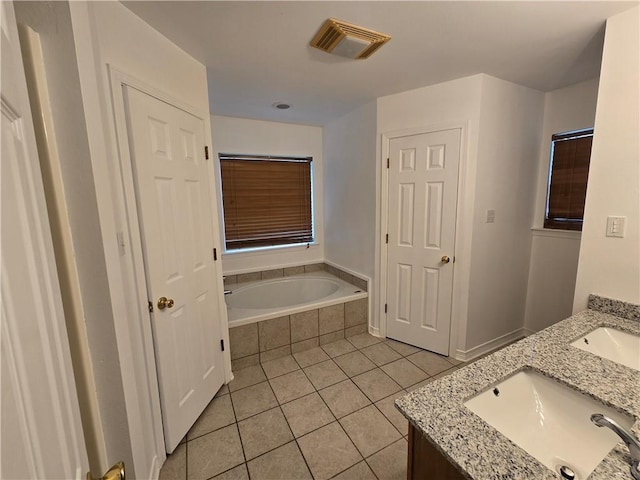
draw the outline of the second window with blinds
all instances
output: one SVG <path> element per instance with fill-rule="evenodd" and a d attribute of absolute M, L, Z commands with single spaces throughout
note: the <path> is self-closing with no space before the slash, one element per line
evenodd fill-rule
<path fill-rule="evenodd" d="M 219 153 L 224 216 L 225 250 L 230 251 L 299 244 L 314 243 L 312 203 L 312 158 L 259 155 L 246 155 Z"/>
<path fill-rule="evenodd" d="M 593 134 L 593 129 L 554 134 L 551 143 L 551 159 L 545 219 L 544 228 L 571 230 L 581 230 L 582 228 Z"/>

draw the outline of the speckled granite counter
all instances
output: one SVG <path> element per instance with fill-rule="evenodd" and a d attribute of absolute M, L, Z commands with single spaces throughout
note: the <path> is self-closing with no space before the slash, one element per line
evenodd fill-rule
<path fill-rule="evenodd" d="M 561 478 L 559 474 L 547 468 L 465 407 L 463 403 L 471 397 L 520 370 L 527 368 L 534 369 L 623 412 L 633 415 L 637 419 L 631 430 L 636 436 L 640 436 L 640 372 L 599 357 L 569 345 L 572 341 L 600 326 L 613 327 L 640 336 L 639 307 L 592 296 L 588 307 L 602 311 L 586 310 L 522 340 L 396 400 L 396 406 L 413 425 L 466 477 L 477 480 L 493 479 L 536 480 Z M 621 442 L 605 458 L 588 478 L 592 480 L 628 479 L 630 458 L 626 447 Z"/>

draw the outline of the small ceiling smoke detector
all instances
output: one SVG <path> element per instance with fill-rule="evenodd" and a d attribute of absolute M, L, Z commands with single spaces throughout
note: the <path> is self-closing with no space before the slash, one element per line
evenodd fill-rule
<path fill-rule="evenodd" d="M 369 57 L 383 45 L 391 39 L 391 36 L 368 29 L 336 19 L 330 18 L 324 23 L 311 42 L 310 45 L 326 52 L 354 59 L 365 59 Z"/>

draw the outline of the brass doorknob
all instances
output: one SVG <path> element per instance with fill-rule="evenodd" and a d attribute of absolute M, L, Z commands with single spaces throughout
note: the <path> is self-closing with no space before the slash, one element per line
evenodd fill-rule
<path fill-rule="evenodd" d="M 106 472 L 104 476 L 103 476 L 98 479 L 94 478 L 91 474 L 89 471 L 86 476 L 86 480 L 125 480 L 126 476 L 125 475 L 125 466 L 123 462 L 119 462 L 114 465 Z"/>
<path fill-rule="evenodd" d="M 445 264 L 449 263 L 450 262 L 450 258 L 447 256 L 445 255 L 441 257 L 441 262 Z"/>
<path fill-rule="evenodd" d="M 157 305 L 158 309 L 162 310 L 165 308 L 172 308 L 174 305 L 174 301 L 173 299 L 169 299 L 163 296 L 158 299 Z"/>

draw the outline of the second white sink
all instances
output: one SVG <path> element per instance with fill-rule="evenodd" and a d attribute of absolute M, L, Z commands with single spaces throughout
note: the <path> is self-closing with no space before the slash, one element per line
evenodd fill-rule
<path fill-rule="evenodd" d="M 620 440 L 611 430 L 597 427 L 589 420 L 592 413 L 602 413 L 627 429 L 634 423 L 633 417 L 622 414 L 556 381 L 531 370 L 523 370 L 466 401 L 465 406 L 550 469 L 556 472 L 563 466 L 569 467 L 576 475 L 576 480 L 584 480 Z"/>
<path fill-rule="evenodd" d="M 576 347 L 612 361 L 640 371 L 640 337 L 611 328 L 603 327 L 599 327 L 571 343 L 572 346 Z"/>

